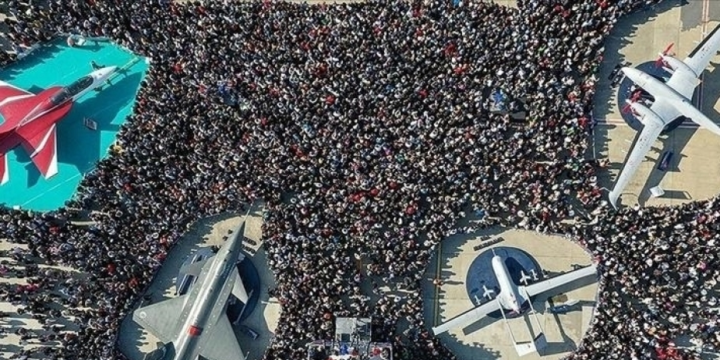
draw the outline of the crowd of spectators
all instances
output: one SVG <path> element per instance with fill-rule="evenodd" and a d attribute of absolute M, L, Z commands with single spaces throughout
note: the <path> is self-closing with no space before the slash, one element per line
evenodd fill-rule
<path fill-rule="evenodd" d="M 64 208 L 44 214 L 1 208 L 0 233 L 12 242 L 28 244 L 30 251 L 18 257 L 69 266 L 90 274 L 89 280 L 73 284 L 71 275 L 59 273 L 57 281 L 37 281 L 37 294 L 67 283 L 62 298 L 88 308 L 74 314 L 81 331 L 61 348 L 42 348 L 45 358 L 84 359 L 124 358 L 114 344 L 120 324 L 164 260 L 169 248 L 197 219 L 238 209 L 257 198 L 265 200 L 264 247 L 279 287 L 272 291 L 282 305 L 282 316 L 265 359 L 302 359 L 307 341 L 333 337 L 332 316 L 374 316 L 375 340 L 392 342 L 397 359 L 454 359 L 453 355 L 427 330 L 419 284 L 436 244 L 446 236 L 476 228 L 458 229 L 457 221 L 471 214 L 481 219 L 479 227 L 499 225 L 564 234 L 586 246 L 599 261 L 602 287 L 593 326 L 571 359 L 625 359 L 694 358 L 693 352 L 672 344 L 680 335 L 688 335 L 707 348 L 718 347 L 717 312 L 705 309 L 716 302 L 712 288 L 720 275 L 712 244 L 718 233 L 720 204 L 715 199 L 671 208 L 610 210 L 596 177 L 607 163 L 587 157 L 592 119 L 592 101 L 605 38 L 621 16 L 656 3 L 652 0 L 521 0 L 517 10 L 478 0 L 374 1 L 361 4 L 315 5 L 281 2 L 208 1 L 182 4 L 165 1 L 54 0 L 47 7 L 10 0 L 16 20 L 8 20 L 10 36 L 20 50 L 60 33 L 109 38 L 152 61 L 139 93 L 133 115 L 122 129 L 109 157 L 82 181 L 77 197 Z M 403 284 L 412 294 L 399 300 L 382 294 L 374 305 L 364 292 L 357 262 L 370 263 L 372 281 Z M 510 109 L 525 108 L 523 121 L 491 109 L 491 92 L 506 93 Z M 93 226 L 78 226 L 69 220 L 90 212 Z M 47 311 L 26 301 L 27 312 Z"/>

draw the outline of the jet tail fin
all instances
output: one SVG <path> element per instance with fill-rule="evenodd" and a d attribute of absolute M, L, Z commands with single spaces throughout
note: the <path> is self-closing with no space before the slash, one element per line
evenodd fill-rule
<path fill-rule="evenodd" d="M 57 155 L 57 144 L 56 125 L 53 125 L 45 131 L 37 134 L 30 138 L 25 138 L 22 143 L 22 145 L 32 160 L 35 165 L 42 174 L 47 179 L 57 174 L 58 170 Z"/>

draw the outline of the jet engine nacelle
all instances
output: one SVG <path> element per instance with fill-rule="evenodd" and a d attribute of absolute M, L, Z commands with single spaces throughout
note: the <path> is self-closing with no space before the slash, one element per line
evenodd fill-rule
<path fill-rule="evenodd" d="M 649 108 L 637 102 L 633 102 L 626 100 L 631 108 L 633 113 L 636 117 L 642 124 L 646 126 L 650 124 L 655 124 L 661 126 L 665 125 L 664 121 L 654 112 Z"/>
<path fill-rule="evenodd" d="M 676 58 L 671 56 L 661 55 L 663 62 L 668 66 L 663 67 L 671 73 L 679 69 L 686 71 L 690 74 L 694 74 L 696 78 L 698 76 L 689 66 L 682 61 Z"/>

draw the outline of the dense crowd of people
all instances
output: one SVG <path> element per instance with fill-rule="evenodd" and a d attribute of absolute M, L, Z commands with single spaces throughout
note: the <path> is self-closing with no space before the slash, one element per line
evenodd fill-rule
<path fill-rule="evenodd" d="M 499 225 L 566 235 L 586 246 L 599 260 L 602 286 L 592 327 L 571 359 L 695 359 L 695 352 L 673 345 L 682 335 L 707 348 L 719 347 L 714 287 L 720 275 L 713 247 L 720 223 L 717 199 L 675 207 L 610 209 L 596 180 L 606 163 L 587 157 L 597 67 L 602 59 L 604 38 L 621 16 L 657 1 L 605 0 L 519 0 L 517 10 L 482 1 L 373 1 L 361 4 L 315 5 L 280 2 L 212 1 L 178 4 L 167 1 L 95 1 L 55 0 L 46 7 L 10 0 L 16 20 L 7 20 L 10 37 L 20 51 L 59 33 L 108 38 L 150 59 L 152 65 L 137 96 L 135 109 L 108 157 L 82 181 L 77 197 L 64 208 L 44 214 L 1 208 L 0 233 L 11 242 L 28 244 L 30 250 L 16 257 L 66 265 L 90 274 L 88 281 L 73 282 L 70 274 L 55 273 L 56 281 L 33 281 L 32 294 L 43 294 L 64 283 L 61 298 L 88 309 L 76 310 L 77 336 L 60 337 L 66 347 L 41 349 L 44 358 L 85 359 L 124 358 L 114 344 L 122 318 L 129 313 L 176 240 L 199 218 L 236 210 L 260 197 L 267 204 L 262 243 L 279 286 L 272 291 L 282 305 L 282 316 L 265 359 L 301 359 L 308 341 L 333 337 L 332 316 L 374 316 L 375 340 L 392 342 L 396 359 L 451 359 L 455 357 L 427 330 L 419 285 L 435 245 L 450 234 L 477 229 L 458 229 L 458 220 L 471 215 L 481 218 L 480 227 Z M 371 305 L 356 261 L 370 263 L 371 281 L 401 284 L 412 294 L 399 300 L 374 289 L 380 298 Z M 490 93 L 506 93 L 509 110 L 525 109 L 521 121 L 513 114 L 494 110 Z M 28 312 L 47 312 L 47 306 L 33 306 L 46 295 L 20 296 Z M 94 226 L 79 226 L 70 221 L 79 212 L 91 212 Z M 562 220 L 580 218 L 580 214 L 594 214 L 596 221 L 563 225 Z"/>

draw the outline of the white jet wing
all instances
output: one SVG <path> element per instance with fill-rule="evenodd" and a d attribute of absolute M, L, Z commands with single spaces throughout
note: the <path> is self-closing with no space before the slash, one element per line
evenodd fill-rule
<path fill-rule="evenodd" d="M 690 54 L 684 61 L 694 72 L 698 78 L 702 72 L 703 73 L 708 66 L 711 60 L 720 49 L 720 24 L 710 33 L 703 40 Z"/>
<path fill-rule="evenodd" d="M 643 128 L 624 166 L 621 171 L 619 176 L 613 189 L 609 195 L 610 204 L 615 208 L 618 199 L 646 155 L 664 128 L 664 125 L 653 122 L 648 122 Z M 665 100 L 659 99 L 653 104 L 653 108 L 658 103 Z M 661 114 L 657 114 L 664 119 L 667 119 Z"/>
<path fill-rule="evenodd" d="M 547 292 L 577 280 L 590 276 L 597 275 L 597 270 L 595 264 L 567 273 L 527 286 L 522 286 L 518 287 L 520 293 L 525 295 L 529 298 L 539 294 Z"/>
<path fill-rule="evenodd" d="M 226 360 L 231 359 L 244 360 L 245 357 L 241 349 L 230 322 L 227 316 L 221 316 L 208 334 L 203 334 L 203 339 L 201 343 L 198 347 L 199 353 L 204 359 L 211 360 Z"/>
<path fill-rule="evenodd" d="M 712 120 L 705 115 L 699 110 L 695 107 L 689 102 L 685 100 L 686 101 L 674 101 L 670 104 L 675 107 L 683 115 L 689 118 L 694 122 L 717 135 L 720 135 L 720 127 Z"/>
<path fill-rule="evenodd" d="M 681 67 L 676 70 L 666 84 L 689 100 L 691 100 L 696 87 L 700 82 L 699 77 L 709 65 L 712 58 L 715 57 L 720 47 L 720 24 L 710 33 L 704 39 L 683 62 L 689 67 L 692 73 Z M 689 102 L 676 103 L 676 102 L 671 104 L 683 115 L 691 119 L 700 126 L 709 130 L 716 134 L 720 135 L 720 127 L 713 121 L 696 108 Z M 664 117 L 663 114 L 656 111 L 660 117 L 668 121 L 673 119 Z"/>
<path fill-rule="evenodd" d="M 146 329 L 164 343 L 168 343 L 173 341 L 180 330 L 179 317 L 185 305 L 186 295 L 162 301 L 137 309 L 133 314 L 133 320 L 141 326 Z"/>
<path fill-rule="evenodd" d="M 694 72 L 692 73 L 679 67 L 665 84 L 670 87 L 683 96 L 688 99 L 692 99 L 695 89 L 700 81 Z"/>
<path fill-rule="evenodd" d="M 500 309 L 499 301 L 496 299 L 474 308 L 432 329 L 436 336 L 454 328 L 463 328 L 483 318 L 488 314 Z"/>

